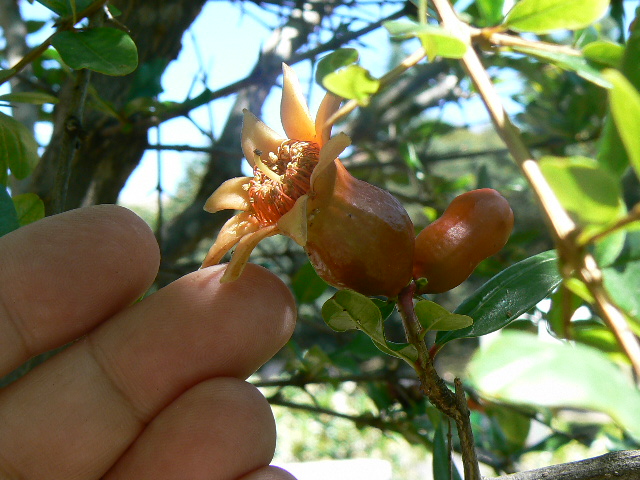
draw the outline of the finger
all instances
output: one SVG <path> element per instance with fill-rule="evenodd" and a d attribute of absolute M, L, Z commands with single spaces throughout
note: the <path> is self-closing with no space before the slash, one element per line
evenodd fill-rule
<path fill-rule="evenodd" d="M 288 289 L 272 274 L 260 267 L 249 265 L 238 281 L 224 284 L 218 283 L 224 268 L 212 267 L 188 275 L 119 313 L 84 339 L 59 354 L 0 393 L 0 479 L 3 459 L 6 471 L 19 472 L 14 477 L 32 479 L 65 479 L 98 477 L 106 472 L 153 418 L 167 405 L 191 387 L 207 379 L 219 376 L 245 378 L 278 351 L 291 335 L 295 321 L 295 305 Z"/>
<path fill-rule="evenodd" d="M 281 468 L 274 466 L 268 466 L 259 469 L 244 476 L 236 480 L 297 480 L 294 476 Z"/>
<path fill-rule="evenodd" d="M 269 404 L 258 390 L 246 382 L 233 378 L 217 378 L 196 385 L 173 402 L 156 417 L 114 467 L 103 479 L 107 480 L 152 479 L 157 480 L 187 478 L 191 480 L 233 480 L 246 473 L 265 466 L 271 461 L 274 452 L 276 435 L 275 424 Z"/>
<path fill-rule="evenodd" d="M 0 375 L 10 372 L 32 356 L 64 344 L 85 333 L 135 300 L 148 288 L 156 275 L 159 262 L 158 246 L 149 227 L 133 213 L 121 207 L 105 205 L 71 211 L 30 224 L 0 238 L 0 263 L 2 270 L 0 277 Z"/>

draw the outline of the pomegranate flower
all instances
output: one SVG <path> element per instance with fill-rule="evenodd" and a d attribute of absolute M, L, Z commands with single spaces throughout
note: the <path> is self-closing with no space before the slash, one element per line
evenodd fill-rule
<path fill-rule="evenodd" d="M 267 237 L 279 234 L 287 235 L 303 247 L 307 239 L 307 199 L 317 176 L 328 167 L 335 167 L 335 161 L 340 153 L 350 144 L 350 138 L 342 133 L 330 139 L 331 126 L 325 123 L 339 107 L 342 98 L 328 93 L 321 103 L 315 121 L 311 117 L 298 80 L 292 69 L 283 63 L 283 87 L 281 105 L 281 119 L 287 138 L 282 137 L 251 113 L 245 109 L 241 143 L 245 157 L 253 168 L 253 176 L 233 178 L 223 183 L 207 200 L 204 209 L 212 213 L 222 210 L 231 209 L 241 211 L 225 223 L 203 262 L 202 268 L 216 264 L 235 246 L 235 251 L 221 281 L 226 283 L 239 277 L 252 251 L 260 241 Z"/>

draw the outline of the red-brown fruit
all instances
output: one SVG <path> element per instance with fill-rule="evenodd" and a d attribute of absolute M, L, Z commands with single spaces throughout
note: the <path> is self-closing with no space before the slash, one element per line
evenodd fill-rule
<path fill-rule="evenodd" d="M 336 168 L 329 168 L 314 181 L 307 205 L 307 241 L 305 249 L 318 275 L 330 284 L 339 288 L 349 288 L 367 296 L 380 295 L 395 297 L 411 280 L 415 236 L 413 224 L 403 206 L 388 192 L 351 176 L 340 161 L 335 159 Z"/>
<path fill-rule="evenodd" d="M 416 241 L 413 270 L 413 279 L 426 278 L 428 282 L 426 286 L 420 289 L 419 293 L 441 293 L 456 287 L 469 277 L 478 264 L 504 247 L 512 231 L 514 223 L 513 213 L 506 199 L 493 189 L 486 188 L 468 192 L 456 197 L 441 216 L 418 234 Z"/>

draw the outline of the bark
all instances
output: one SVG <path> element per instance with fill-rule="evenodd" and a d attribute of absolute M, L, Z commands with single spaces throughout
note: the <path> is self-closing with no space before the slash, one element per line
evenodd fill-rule
<path fill-rule="evenodd" d="M 485 480 L 600 480 L 606 479 L 617 480 L 638 480 L 640 476 L 640 450 L 629 450 L 609 453 L 589 459 L 546 467 L 529 471 L 496 477 L 485 477 Z"/>

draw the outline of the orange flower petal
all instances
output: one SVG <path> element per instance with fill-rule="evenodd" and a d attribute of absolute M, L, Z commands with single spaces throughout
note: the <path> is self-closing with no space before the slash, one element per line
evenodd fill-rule
<path fill-rule="evenodd" d="M 306 245 L 307 239 L 307 203 L 308 195 L 303 195 L 297 199 L 293 207 L 278 220 L 277 225 L 280 231 L 291 238 L 297 243 L 302 246 Z"/>
<path fill-rule="evenodd" d="M 215 213 L 219 211 L 228 209 L 233 210 L 249 210 L 250 204 L 248 194 L 248 185 L 253 177 L 236 177 L 228 180 L 222 183 L 219 188 L 215 190 L 205 203 L 204 210 L 211 213 Z"/>
<path fill-rule="evenodd" d="M 297 77 L 294 71 L 287 65 L 283 63 L 283 87 L 281 105 L 281 118 L 284 129 L 287 135 L 290 139 L 302 141 L 314 141 L 316 134 L 315 125 L 311 117 L 305 98 L 303 94 Z"/>
<path fill-rule="evenodd" d="M 336 112 L 337 112 L 343 99 L 340 97 L 328 92 L 323 99 L 318 109 L 315 124 L 315 129 L 317 133 L 316 143 L 321 147 L 329 140 L 332 127 L 332 124 L 326 124 L 327 120 Z"/>
<path fill-rule="evenodd" d="M 250 112 L 247 109 L 243 110 L 244 115 L 243 124 L 241 145 L 245 157 L 252 167 L 255 167 L 254 159 L 255 155 L 254 150 L 258 150 L 262 152 L 261 157 L 263 161 L 268 159 L 268 152 L 276 152 L 285 139 Z"/>
<path fill-rule="evenodd" d="M 334 160 L 351 144 L 351 140 L 349 136 L 341 132 L 335 136 L 329 139 L 327 143 L 322 148 L 320 152 L 318 164 L 317 164 L 312 173 L 310 180 L 311 188 L 313 189 L 315 179 L 327 168 L 334 165 Z"/>
<path fill-rule="evenodd" d="M 247 212 L 243 212 L 230 218 L 222 227 L 217 237 L 215 242 L 210 249 L 202 264 L 201 268 L 203 268 L 217 264 L 231 248 L 245 236 L 257 231 L 260 227 L 257 219 Z"/>
<path fill-rule="evenodd" d="M 249 258 L 252 251 L 257 245 L 261 241 L 265 238 L 280 233 L 276 225 L 273 225 L 268 227 L 264 227 L 253 233 L 244 236 L 238 243 L 231 260 L 226 269 L 220 281 L 222 283 L 234 281 L 240 276 Z"/>

